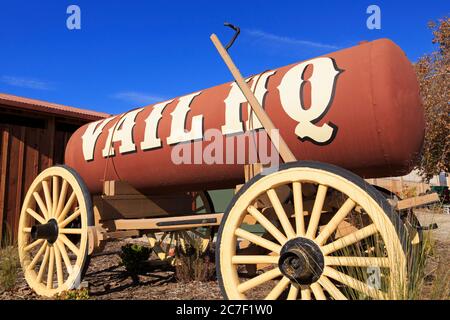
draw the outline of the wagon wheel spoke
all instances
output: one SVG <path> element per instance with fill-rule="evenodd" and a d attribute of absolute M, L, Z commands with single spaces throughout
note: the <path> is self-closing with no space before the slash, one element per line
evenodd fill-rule
<path fill-rule="evenodd" d="M 63 228 L 65 227 L 80 216 L 81 215 L 81 211 L 82 210 L 78 209 L 70 215 L 65 220 L 60 223 L 59 224 L 59 228 Z"/>
<path fill-rule="evenodd" d="M 179 232 L 180 236 L 180 241 L 184 241 L 183 242 L 185 253 L 187 249 L 186 245 L 186 242 L 189 243 L 190 246 L 195 247 L 196 247 L 196 243 L 194 239 L 189 235 L 189 231 L 181 231 Z"/>
<path fill-rule="evenodd" d="M 283 207 L 275 190 L 270 188 L 267 192 L 267 194 L 273 207 L 278 218 L 286 235 L 289 239 L 293 238 L 297 235 L 296 234 Z"/>
<path fill-rule="evenodd" d="M 321 215 L 328 187 L 323 185 L 319 185 L 318 187 L 316 196 L 309 223 L 308 228 L 306 232 L 306 237 L 312 239 L 314 239 L 318 228 Z"/>
<path fill-rule="evenodd" d="M 284 244 L 288 240 L 279 230 L 279 229 L 274 226 L 258 209 L 253 206 L 249 206 L 247 210 L 249 214 L 255 218 L 257 222 L 275 238 L 280 244 Z"/>
<path fill-rule="evenodd" d="M 195 208 L 197 209 L 193 212 L 197 212 L 195 213 L 200 212 L 201 212 L 201 211 L 206 209 L 206 208 L 203 204 L 202 206 Z"/>
<path fill-rule="evenodd" d="M 70 273 L 72 272 L 72 265 L 64 244 L 61 240 L 57 239 L 56 244 L 58 247 L 64 262 L 67 272 Z"/>
<path fill-rule="evenodd" d="M 320 279 L 318 281 L 321 286 L 336 300 L 347 300 L 346 296 L 325 276 L 322 275 Z"/>
<path fill-rule="evenodd" d="M 293 182 L 292 186 L 293 198 L 294 206 L 294 210 L 296 229 L 296 235 L 299 236 L 304 236 L 306 232 L 305 227 L 304 215 L 303 208 L 303 204 L 302 187 L 300 182 Z"/>
<path fill-rule="evenodd" d="M 39 259 L 42 255 L 46 249 L 48 244 L 47 242 L 44 242 L 32 260 L 28 265 L 27 268 L 29 270 L 35 269 L 34 268 Z"/>
<path fill-rule="evenodd" d="M 283 275 L 278 267 L 274 269 L 273 269 L 251 279 L 246 281 L 239 284 L 237 288 L 239 292 L 243 293 L 253 288 L 273 279 L 281 275 Z"/>
<path fill-rule="evenodd" d="M 203 233 L 200 232 L 194 229 L 190 230 L 189 232 L 198 237 L 198 239 L 201 239 L 202 245 L 202 252 L 205 252 L 208 248 L 208 247 L 212 240 L 211 239 L 211 228 L 207 228 L 207 230 Z"/>
<path fill-rule="evenodd" d="M 324 275 L 337 281 L 351 288 L 360 292 L 374 299 L 387 299 L 387 295 L 380 290 L 370 287 L 365 283 L 345 274 L 334 269 L 330 267 L 324 267 Z"/>
<path fill-rule="evenodd" d="M 180 246 L 184 253 L 185 251 L 186 253 L 186 241 L 183 235 L 182 234 L 183 231 L 178 231 L 180 232 L 175 232 L 174 237 L 175 237 L 174 246 L 174 247 L 177 251 L 178 250 Z"/>
<path fill-rule="evenodd" d="M 46 224 L 44 223 L 46 222 L 44 218 L 32 209 L 31 208 L 27 208 L 26 212 L 31 216 L 37 221 L 42 224 Z"/>
<path fill-rule="evenodd" d="M 80 252 L 78 248 L 63 234 L 60 234 L 59 236 L 63 243 L 77 256 L 79 256 Z"/>
<path fill-rule="evenodd" d="M 302 289 L 301 290 L 301 300 L 311 300 L 311 290 L 309 286 L 308 288 Z"/>
<path fill-rule="evenodd" d="M 37 282 L 41 282 L 42 280 L 43 275 L 45 271 L 47 264 L 49 260 L 50 251 L 50 247 L 47 246 L 45 249 L 45 252 L 43 260 L 41 263 L 38 274 L 36 280 Z"/>
<path fill-rule="evenodd" d="M 299 289 L 299 285 L 294 283 L 291 283 L 288 295 L 287 300 L 297 300 L 298 295 L 300 290 Z"/>
<path fill-rule="evenodd" d="M 280 252 L 282 247 L 279 245 L 269 240 L 263 238 L 240 228 L 239 228 L 235 230 L 235 235 L 239 237 L 243 238 L 259 246 L 267 249 L 273 252 L 278 253 Z"/>
<path fill-rule="evenodd" d="M 313 282 L 310 286 L 312 293 L 313 293 L 316 300 L 326 300 L 326 297 L 322 288 L 316 281 L 314 284 Z"/>
<path fill-rule="evenodd" d="M 259 255 L 237 255 L 232 257 L 232 263 L 235 264 L 277 264 L 279 259 L 279 256 Z"/>
<path fill-rule="evenodd" d="M 328 255 L 336 251 L 354 244 L 379 232 L 376 227 L 373 223 L 356 231 L 324 246 L 322 248 L 324 255 Z"/>
<path fill-rule="evenodd" d="M 55 216 L 59 221 L 59 216 L 62 210 L 63 210 L 64 202 L 65 202 L 68 188 L 68 183 L 64 178 L 62 184 L 62 185 L 60 193 L 58 197 L 57 207 L 56 208 L 54 217 Z"/>
<path fill-rule="evenodd" d="M 337 228 L 339 224 L 343 221 L 354 208 L 357 204 L 351 199 L 349 197 L 339 209 L 333 217 L 324 227 L 319 234 L 315 240 L 319 245 L 324 244 L 331 235 Z"/>
<path fill-rule="evenodd" d="M 44 239 L 40 239 L 36 240 L 24 248 L 24 251 L 29 251 L 36 246 L 44 242 Z"/>
<path fill-rule="evenodd" d="M 161 261 L 165 259 L 165 253 L 163 247 L 163 241 L 167 233 L 164 233 L 158 241 L 157 236 L 155 233 L 151 232 L 150 232 L 147 237 L 150 245 L 152 249 Z"/>
<path fill-rule="evenodd" d="M 170 256 L 170 249 L 171 249 L 174 238 L 174 231 L 173 234 L 172 232 L 170 236 L 169 234 L 169 241 L 167 244 L 166 242 L 165 255 L 166 258 Z"/>
<path fill-rule="evenodd" d="M 389 268 L 389 259 L 386 257 L 356 257 L 350 256 L 352 257 L 344 256 L 326 256 L 324 260 L 325 260 L 325 265 L 334 266 L 339 266 L 362 267 L 372 267 Z"/>
<path fill-rule="evenodd" d="M 52 216 L 56 218 L 56 212 L 58 203 L 59 191 L 59 179 L 57 176 L 53 176 L 52 179 Z"/>
<path fill-rule="evenodd" d="M 45 219 L 49 219 L 49 215 L 47 211 L 46 207 L 41 197 L 38 192 L 34 192 L 33 195 L 33 196 L 41 211 L 45 218 Z M 32 208 L 27 208 L 30 209 Z"/>
<path fill-rule="evenodd" d="M 64 207 L 64 208 L 59 215 L 57 221 L 59 223 L 63 221 L 65 221 L 64 220 L 72 207 L 75 203 L 76 199 L 76 195 L 74 191 L 73 190 L 67 202 Z"/>
<path fill-rule="evenodd" d="M 54 247 L 50 247 L 50 257 L 48 269 L 47 278 L 47 287 L 48 289 L 52 289 L 53 287 L 53 277 L 54 273 L 55 257 Z"/>
<path fill-rule="evenodd" d="M 52 205 L 52 197 L 51 197 L 49 185 L 47 180 L 43 180 L 45 181 L 42 181 L 42 185 L 44 192 L 44 196 L 46 204 L 47 215 L 47 219 L 53 218 L 52 217 L 52 210 L 53 212 Z"/>
<path fill-rule="evenodd" d="M 289 285 L 290 281 L 287 277 L 284 276 L 275 286 L 271 291 L 266 297 L 265 300 L 276 300 L 283 292 L 287 287 Z"/>
<path fill-rule="evenodd" d="M 78 234 L 78 235 L 82 233 L 83 230 L 80 228 L 61 228 L 63 229 L 59 229 L 60 234 Z"/>
<path fill-rule="evenodd" d="M 195 235 L 201 238 L 205 238 L 205 235 L 198 231 L 194 229 L 189 231 L 191 232 Z"/>
<path fill-rule="evenodd" d="M 170 234 L 169 232 L 165 232 L 165 234 L 164 232 L 160 239 L 160 244 L 164 243 L 165 238 L 169 236 Z"/>
<path fill-rule="evenodd" d="M 55 256 L 56 268 L 57 274 L 58 286 L 62 286 L 64 282 L 63 271 L 61 254 L 58 246 L 53 246 Z"/>

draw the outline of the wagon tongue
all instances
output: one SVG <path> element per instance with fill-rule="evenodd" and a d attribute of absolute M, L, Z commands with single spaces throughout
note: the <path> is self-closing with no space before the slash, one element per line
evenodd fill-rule
<path fill-rule="evenodd" d="M 323 271 L 324 265 L 324 257 L 319 247 L 311 240 L 299 237 L 290 240 L 284 245 L 280 253 L 280 258 L 278 263 L 280 271 L 290 280 L 299 284 L 310 284 L 316 282 L 320 277 Z"/>
<path fill-rule="evenodd" d="M 56 220 L 54 219 L 50 219 L 47 223 L 33 226 L 31 229 L 31 236 L 33 240 L 39 239 L 43 239 L 47 240 L 50 244 L 54 243 L 57 239 L 59 231 L 58 228 L 58 224 Z"/>

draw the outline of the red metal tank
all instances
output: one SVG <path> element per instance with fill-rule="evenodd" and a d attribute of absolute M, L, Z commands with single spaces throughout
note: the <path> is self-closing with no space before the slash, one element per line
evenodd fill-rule
<path fill-rule="evenodd" d="M 262 73 L 248 80 L 250 86 L 297 159 L 322 161 L 346 168 L 366 178 L 403 175 L 411 170 L 421 149 L 424 136 L 424 116 L 415 72 L 403 51 L 390 40 L 380 39 L 309 60 Z M 236 85 L 231 82 L 165 102 L 130 111 L 125 114 L 83 126 L 73 134 L 66 148 L 65 162 L 80 174 L 93 194 L 101 193 L 103 180 L 122 179 L 146 193 L 161 193 L 178 190 L 189 191 L 231 187 L 243 181 L 243 163 L 237 163 L 237 145 L 220 144 L 220 137 L 234 139 L 249 132 L 261 136 L 265 130 L 259 129 L 257 118 L 248 124 L 248 106 Z M 201 152 L 191 164 L 184 162 L 187 148 Z M 203 154 L 214 155 L 213 161 L 202 159 Z"/>

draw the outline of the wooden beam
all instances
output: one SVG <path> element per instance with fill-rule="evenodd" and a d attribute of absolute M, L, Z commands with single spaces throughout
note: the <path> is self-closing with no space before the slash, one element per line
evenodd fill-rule
<path fill-rule="evenodd" d="M 263 167 L 261 163 L 257 163 L 253 164 L 248 164 L 244 165 L 244 172 L 245 182 L 249 181 L 251 179 L 263 171 Z"/>
<path fill-rule="evenodd" d="M 212 34 L 210 38 L 227 66 L 235 79 L 238 85 L 253 111 L 256 115 L 279 153 L 282 159 L 285 163 L 292 162 L 297 160 L 280 134 L 276 137 L 274 136 L 276 128 L 272 121 L 259 102 L 242 76 L 240 72 L 216 35 Z M 277 137 L 280 145 L 276 145 L 274 141 Z"/>
<path fill-rule="evenodd" d="M 0 184 L 0 244 L 3 236 L 3 223 L 5 206 L 6 188 L 6 180 L 8 163 L 9 149 L 9 127 L 5 127 L 2 133 L 2 144 L 1 161 Z"/>
<path fill-rule="evenodd" d="M 104 181 L 103 186 L 103 194 L 107 196 L 128 195 L 142 195 L 142 193 L 138 191 L 128 183 L 126 181 L 116 180 L 111 180 L 107 181 Z"/>
<path fill-rule="evenodd" d="M 139 230 L 123 230 L 125 231 L 120 231 L 108 232 L 104 234 L 105 239 L 109 239 L 107 240 L 114 239 L 121 239 L 126 238 L 137 237 L 140 235 Z"/>
<path fill-rule="evenodd" d="M 440 201 L 439 197 L 437 193 L 432 193 L 423 196 L 419 196 L 410 198 L 403 200 L 398 201 L 396 208 L 398 210 L 404 210 L 419 206 L 420 206 Z"/>
<path fill-rule="evenodd" d="M 214 214 L 198 214 L 186 216 L 180 216 L 164 218 L 136 219 L 119 219 L 110 221 L 105 223 L 110 228 L 117 230 L 156 230 L 167 231 L 194 228 L 206 226 L 216 226 L 220 225 L 224 213 L 216 213 Z"/>

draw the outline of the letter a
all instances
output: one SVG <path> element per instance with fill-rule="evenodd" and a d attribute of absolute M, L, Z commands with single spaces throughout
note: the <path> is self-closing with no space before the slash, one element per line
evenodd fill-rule
<path fill-rule="evenodd" d="M 80 30 L 81 28 L 81 11 L 79 6 L 75 5 L 71 5 L 67 7 L 67 11 L 65 12 L 68 14 L 72 14 L 67 18 L 66 23 L 66 25 L 69 30 L 73 30 L 75 29 Z"/>
<path fill-rule="evenodd" d="M 371 14 L 368 18 L 366 22 L 367 28 L 371 30 L 376 29 L 381 29 L 381 10 L 379 6 L 375 5 L 371 5 L 367 8 L 366 12 L 367 14 Z"/>

